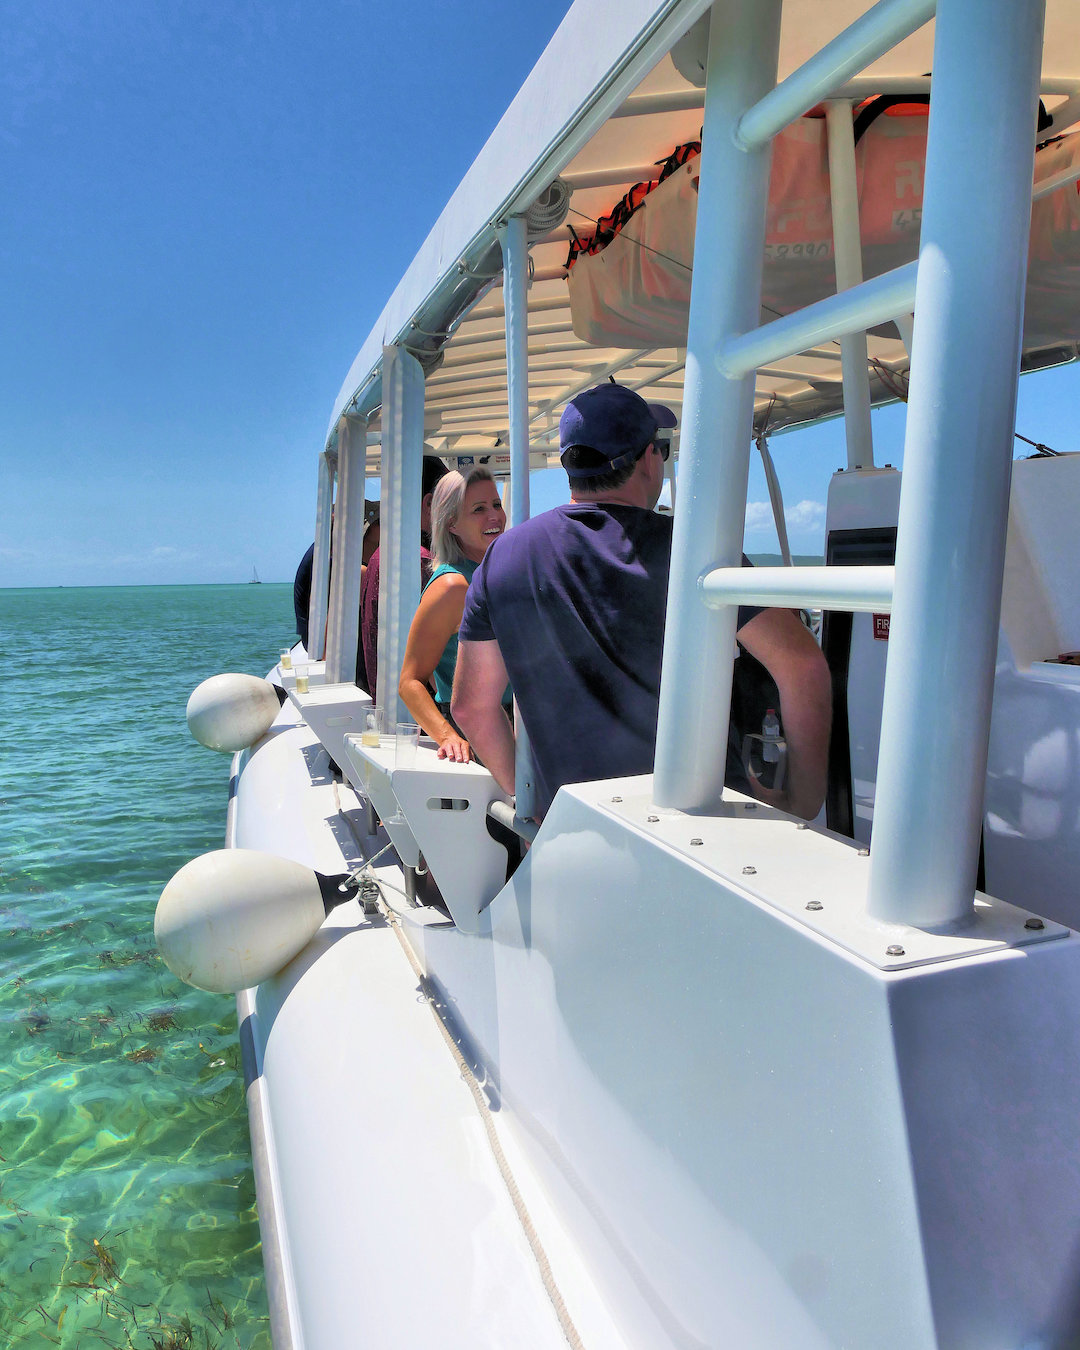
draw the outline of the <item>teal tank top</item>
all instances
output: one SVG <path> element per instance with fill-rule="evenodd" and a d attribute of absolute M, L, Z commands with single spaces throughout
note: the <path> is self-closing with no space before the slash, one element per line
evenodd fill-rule
<path fill-rule="evenodd" d="M 458 650 L 458 635 L 456 631 L 451 635 L 435 668 L 433 674 L 436 691 L 436 702 L 445 706 L 450 705 Z M 460 564 L 441 564 L 433 570 L 424 590 L 440 576 L 448 574 L 458 574 L 470 581 L 479 564 L 465 558 Z M 512 704 L 512 690 L 508 684 L 502 700 L 503 704 L 509 708 Z"/>

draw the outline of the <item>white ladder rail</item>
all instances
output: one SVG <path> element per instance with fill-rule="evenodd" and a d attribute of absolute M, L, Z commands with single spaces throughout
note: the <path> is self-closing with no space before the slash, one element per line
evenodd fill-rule
<path fill-rule="evenodd" d="M 809 608 L 817 607 L 854 612 L 891 612 L 895 568 L 891 566 L 781 567 L 717 568 L 707 573 L 700 581 L 701 598 L 707 607 L 716 608 L 722 605 L 747 604 L 770 607 Z"/>
<path fill-rule="evenodd" d="M 882 731 L 870 908 L 875 917 L 930 927 L 965 921 L 972 911 L 1011 465 L 1044 0 L 942 0 L 936 5 L 884 0 L 780 86 L 751 102 L 747 96 L 775 58 L 775 5 L 719 0 L 712 25 L 725 39 L 710 44 L 700 196 L 698 239 L 724 237 L 729 245 L 721 260 L 695 257 L 682 443 L 683 491 L 676 514 L 653 794 L 658 806 L 705 810 L 720 797 L 723 756 L 717 727 L 726 732 L 736 601 L 755 594 L 785 605 L 828 593 L 833 608 L 890 608 L 896 591 Z M 888 319 L 897 320 L 913 352 L 905 461 L 907 472 L 894 574 L 826 578 L 763 578 L 756 592 L 738 568 L 751 437 L 753 372 L 764 364 Z M 768 138 L 927 19 L 936 7 L 935 100 L 931 114 L 920 260 L 762 327 L 748 311 L 747 286 L 758 285 Z M 985 134 L 957 171 L 948 136 L 973 107 L 983 115 L 975 123 L 995 129 L 992 152 Z M 910 321 L 918 293 L 922 318 L 913 338 Z M 724 204 L 716 179 L 739 206 Z"/>
<path fill-rule="evenodd" d="M 759 149 L 769 144 L 776 134 L 837 90 L 933 17 L 936 9 L 936 0 L 880 0 L 875 5 L 745 112 L 738 121 L 735 130 L 736 143 L 745 150 Z"/>

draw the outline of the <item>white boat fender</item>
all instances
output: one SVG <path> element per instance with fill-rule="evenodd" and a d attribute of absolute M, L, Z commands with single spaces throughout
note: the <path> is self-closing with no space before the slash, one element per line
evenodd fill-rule
<path fill-rule="evenodd" d="M 154 929 L 158 949 L 167 967 L 184 982 L 210 992 L 233 993 L 258 984 L 280 970 L 309 943 L 330 910 L 355 895 L 360 883 L 350 873 L 327 877 L 291 860 L 253 850 L 229 849 L 202 854 L 181 868 L 165 886 L 156 908 Z"/>
<path fill-rule="evenodd" d="M 188 726 L 196 741 L 211 749 L 232 753 L 249 747 L 266 734 L 278 713 L 284 694 L 264 678 L 238 673 L 222 673 L 201 682 L 189 696 L 186 712 Z"/>

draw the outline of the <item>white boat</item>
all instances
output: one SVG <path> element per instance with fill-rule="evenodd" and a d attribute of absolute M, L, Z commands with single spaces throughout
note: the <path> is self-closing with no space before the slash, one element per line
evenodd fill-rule
<path fill-rule="evenodd" d="M 1080 454 L 1013 460 L 1017 373 L 1076 359 L 1080 337 L 1080 9 L 1064 1 L 979 0 L 717 0 L 710 12 L 700 0 L 577 0 L 399 283 L 344 380 L 319 457 L 311 633 L 329 635 L 302 694 L 291 670 L 273 675 L 289 694 L 269 730 L 235 761 L 227 843 L 363 882 L 284 968 L 238 995 L 274 1344 L 284 1348 L 585 1346 L 589 1350 L 1066 1350 L 1080 1339 L 1080 669 L 1062 657 L 1080 647 Z M 439 762 L 429 748 L 399 766 L 392 740 L 363 744 L 364 695 L 352 685 L 366 476 L 382 477 L 381 689 L 393 688 L 418 590 L 419 479 L 424 443 L 452 464 L 483 460 L 508 477 L 511 523 L 529 514 L 528 469 L 557 461 L 557 416 L 569 397 L 609 375 L 680 411 L 675 532 L 655 774 L 563 788 L 519 865 L 514 834 L 527 834 L 528 756 L 519 757 L 517 813 L 483 768 Z M 811 827 L 721 788 L 738 602 L 820 608 L 837 694 L 828 811 Z M 826 567 L 740 569 L 746 480 L 755 437 L 843 412 L 848 466 L 829 483 Z M 881 131 L 927 138 L 925 156 L 901 159 L 912 196 L 871 240 L 871 132 L 855 141 L 854 111 L 879 95 L 926 101 L 930 119 Z M 682 145 L 704 145 L 651 190 L 607 246 L 565 267 L 569 245 Z M 869 408 L 903 393 L 908 400 L 904 476 L 874 463 Z M 831 208 L 770 179 L 770 144 L 797 184 L 831 182 Z"/>

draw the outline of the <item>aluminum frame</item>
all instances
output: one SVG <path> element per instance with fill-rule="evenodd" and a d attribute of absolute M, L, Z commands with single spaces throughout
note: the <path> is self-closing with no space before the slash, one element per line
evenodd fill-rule
<path fill-rule="evenodd" d="M 974 898 L 998 635 L 1027 261 L 1037 102 L 1045 7 L 1042 0 L 940 0 L 936 29 L 917 296 L 896 557 L 895 595 L 880 741 L 868 908 L 875 918 L 931 927 L 970 920 Z M 956 125 L 972 126 L 962 158 L 954 155 Z"/>
<path fill-rule="evenodd" d="M 733 604 L 748 604 L 777 607 L 817 607 L 850 612 L 887 612 L 891 611 L 894 585 L 894 568 L 890 566 L 844 567 L 783 567 L 741 567 L 713 569 L 702 578 L 700 588 L 703 601 L 710 608 Z"/>
<path fill-rule="evenodd" d="M 657 805 L 695 810 L 715 803 L 722 796 L 737 610 L 731 606 L 704 613 L 698 599 L 697 579 L 715 565 L 738 566 L 741 554 L 755 393 L 752 373 L 717 373 L 714 356 L 718 333 L 722 343 L 754 328 L 759 320 L 764 228 L 771 154 L 768 147 L 747 152 L 736 144 L 734 133 L 740 115 L 775 85 L 778 66 L 781 0 L 716 0 L 710 34 L 699 186 L 699 219 L 712 227 L 697 230 L 689 318 L 680 448 L 680 489 L 674 524 L 653 786 Z M 722 251 L 711 244 L 717 237 L 729 241 Z"/>
<path fill-rule="evenodd" d="M 381 507 L 379 624 L 376 702 L 383 707 L 389 732 L 391 721 L 413 720 L 397 692 L 407 636 L 420 597 L 420 550 L 424 404 L 424 372 L 416 358 L 396 345 L 383 349 L 383 447 L 381 485 Z"/>
<path fill-rule="evenodd" d="M 527 226 L 525 216 L 513 216 L 501 227 L 500 236 L 504 260 L 505 345 L 507 374 L 509 442 L 511 463 L 509 525 L 513 526 L 528 518 L 530 513 L 529 470 L 528 271 L 529 264 Z"/>
<path fill-rule="evenodd" d="M 359 608 L 366 479 L 366 419 L 343 416 L 338 431 L 338 500 L 334 516 L 332 551 L 336 566 L 332 567 L 326 649 L 326 683 L 353 682 L 359 627 Z"/>
<path fill-rule="evenodd" d="M 332 458 L 329 452 L 323 451 L 319 457 L 315 532 L 311 587 L 309 606 L 308 655 L 317 660 L 325 658 L 329 602 L 329 588 L 331 572 L 331 536 L 336 465 L 336 456 Z"/>
<path fill-rule="evenodd" d="M 826 117 L 834 259 L 838 293 L 863 283 L 862 252 L 852 108 L 847 100 L 830 100 L 826 105 Z M 874 467 L 867 341 L 865 330 L 842 334 L 840 338 L 847 465 L 849 469 Z"/>

